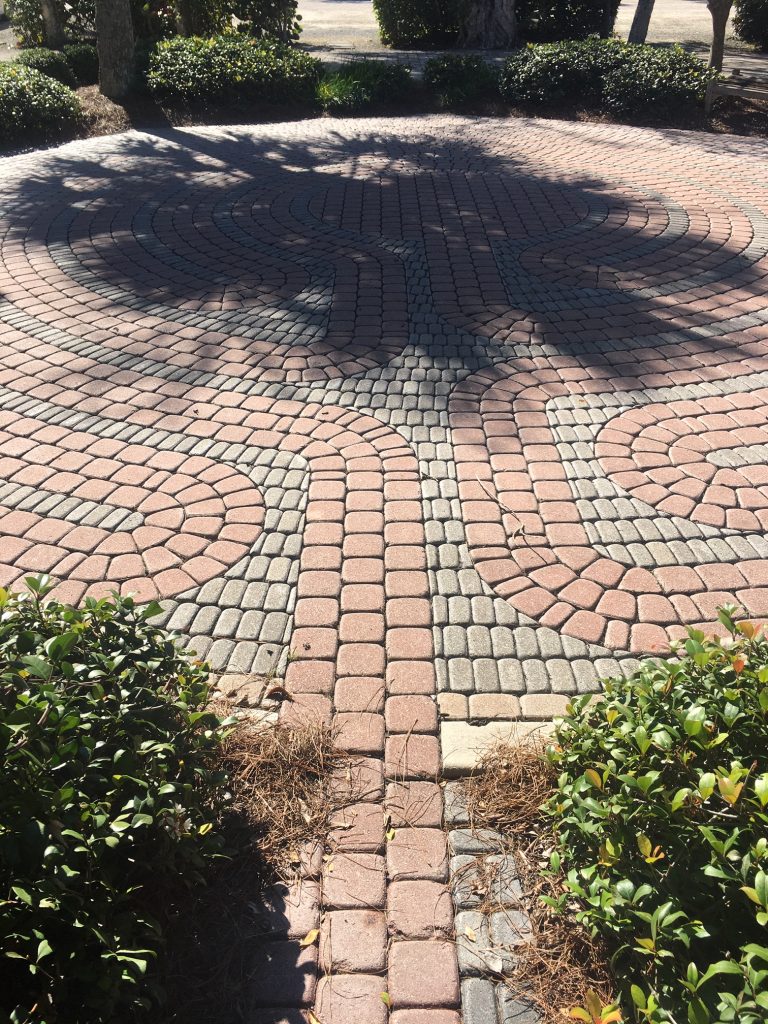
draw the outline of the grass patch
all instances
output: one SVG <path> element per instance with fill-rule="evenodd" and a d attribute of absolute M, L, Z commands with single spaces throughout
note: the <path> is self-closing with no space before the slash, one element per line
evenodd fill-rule
<path fill-rule="evenodd" d="M 317 96 L 321 108 L 328 113 L 355 113 L 395 105 L 413 97 L 413 87 L 410 68 L 403 64 L 372 60 L 356 60 L 348 63 L 337 70 L 328 72 L 318 85 Z"/>

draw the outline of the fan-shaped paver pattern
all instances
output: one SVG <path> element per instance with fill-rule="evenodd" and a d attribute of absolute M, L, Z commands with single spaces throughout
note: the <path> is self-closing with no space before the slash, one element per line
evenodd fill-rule
<path fill-rule="evenodd" d="M 768 383 L 768 187 L 765 143 L 612 126 L 441 118 L 339 122 L 121 135 L 0 161 L 0 584 L 15 585 L 28 572 L 51 572 L 67 600 L 116 588 L 163 600 L 165 621 L 187 636 L 218 673 L 283 672 L 292 698 L 284 714 L 336 722 L 342 743 L 358 758 L 363 793 L 333 838 L 332 868 L 308 862 L 303 887 L 287 897 L 254 1020 L 276 1024 L 313 1005 L 322 1024 L 384 1021 L 390 992 L 393 1024 L 457 1024 L 459 996 L 440 796 L 437 693 L 444 715 L 489 719 L 529 712 L 548 695 L 595 690 L 599 676 L 629 670 L 636 655 L 663 647 L 689 624 L 712 626 L 718 605 L 733 600 L 755 618 L 768 617 L 768 428 L 764 406 Z M 323 911 L 320 950 L 296 942 Z"/>

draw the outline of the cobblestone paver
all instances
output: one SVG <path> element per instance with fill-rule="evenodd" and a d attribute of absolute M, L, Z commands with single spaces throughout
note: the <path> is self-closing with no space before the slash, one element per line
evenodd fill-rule
<path fill-rule="evenodd" d="M 538 1024 L 540 1016 L 534 1004 L 521 996 L 510 982 L 514 979 L 516 950 L 531 937 L 530 920 L 519 898 L 522 892 L 514 856 L 500 851 L 510 848 L 504 838 L 492 829 L 471 830 L 460 783 L 449 783 L 445 789 L 445 822 L 449 830 L 451 892 L 455 907 L 455 939 L 461 983 L 463 1024 Z"/>
<path fill-rule="evenodd" d="M 116 588 L 163 601 L 165 621 L 186 636 L 217 672 L 234 677 L 278 673 L 292 697 L 282 714 L 336 722 L 342 744 L 358 757 L 366 790 L 334 839 L 333 869 L 313 861 L 271 950 L 276 978 L 299 970 L 302 983 L 257 991 L 263 1024 L 301 1018 L 277 1005 L 313 1007 L 322 1024 L 385 1020 L 389 993 L 392 1024 L 456 1024 L 460 998 L 448 894 L 448 850 L 441 820 L 439 722 L 461 756 L 475 729 L 492 736 L 514 719 L 546 719 L 569 694 L 596 690 L 599 677 L 631 670 L 638 654 L 661 648 L 687 624 L 712 625 L 718 604 L 735 600 L 753 617 L 768 617 L 768 363 L 768 186 L 765 142 L 611 126 L 435 117 L 416 120 L 336 121 L 118 136 L 0 161 L 0 585 L 16 584 L 29 572 L 52 572 L 68 600 Z M 300 926 L 323 913 L 320 950 L 297 947 Z"/>

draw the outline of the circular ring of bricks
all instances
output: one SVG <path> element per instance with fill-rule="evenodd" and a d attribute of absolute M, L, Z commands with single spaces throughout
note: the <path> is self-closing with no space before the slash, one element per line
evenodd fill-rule
<path fill-rule="evenodd" d="M 716 605 L 738 599 L 755 615 L 768 615 L 764 517 L 768 230 L 763 144 L 618 127 L 442 118 L 297 124 L 94 140 L 0 163 L 0 254 L 3 264 L 0 442 L 1 584 L 42 568 L 67 577 L 58 594 L 71 600 L 114 583 L 143 597 L 181 595 L 188 608 L 209 587 L 226 612 L 252 582 L 262 603 L 244 615 L 275 614 L 274 642 L 291 644 L 283 718 L 333 722 L 339 743 L 356 757 L 364 788 L 332 836 L 332 863 L 308 865 L 309 881 L 285 900 L 286 932 L 273 937 L 271 963 L 256 994 L 257 1019 L 276 1019 L 275 998 L 341 1024 L 457 1024 L 460 998 L 442 821 L 436 688 L 443 607 L 484 600 L 493 643 L 477 660 L 523 663 L 523 643 L 548 633 L 564 641 L 553 661 L 603 659 L 607 651 L 650 650 L 689 622 L 711 623 Z M 511 693 L 545 692 L 535 672 L 521 672 Z M 294 490 L 278 530 L 276 493 Z M 298 945 L 314 926 L 322 929 L 320 949 Z M 460 577 L 468 591 L 442 590 Z"/>
<path fill-rule="evenodd" d="M 94 345 L 94 365 L 82 365 L 74 385 L 103 379 L 99 355 L 118 360 L 125 354 L 150 377 L 171 368 L 199 374 L 208 407 L 219 405 L 217 383 L 252 382 L 252 387 L 362 375 L 398 358 L 407 340 L 408 302 L 398 245 L 418 245 L 429 270 L 429 296 L 439 322 L 506 348 L 536 343 L 547 355 L 502 362 L 455 383 L 451 401 L 454 452 L 470 553 L 481 578 L 523 614 L 566 635 L 615 649 L 641 651 L 663 644 L 683 624 L 712 624 L 715 604 L 734 599 L 754 615 L 768 614 L 760 559 L 710 559 L 701 566 L 647 566 L 605 551 L 581 521 L 580 502 L 549 421 L 553 401 L 570 395 L 593 409 L 603 379 L 624 393 L 668 387 L 667 403 L 623 409 L 593 438 L 593 466 L 635 505 L 635 515 L 702 525 L 702 542 L 734 532 L 764 534 L 758 396 L 714 394 L 676 400 L 673 389 L 729 380 L 759 369 L 765 330 L 765 193 L 747 158 L 737 200 L 707 153 L 680 166 L 658 164 L 663 140 L 623 154 L 620 178 L 610 173 L 612 147 L 627 130 L 592 130 L 585 159 L 579 139 L 551 138 L 535 123 L 509 141 L 477 129 L 464 139 L 417 133 L 396 143 L 377 138 L 374 154 L 360 154 L 359 137 L 350 131 L 325 165 L 293 150 L 291 192 L 278 154 L 258 182 L 244 167 L 196 165 L 186 180 L 148 190 L 143 174 L 128 173 L 117 204 L 109 196 L 70 202 L 71 181 L 33 210 L 12 198 L 2 252 L 12 281 L 6 299 L 38 323 L 54 325 Z M 156 535 L 69 538 L 90 551 L 69 550 L 59 522 L 47 530 L 62 543 L 52 545 L 47 567 L 81 584 L 105 567 L 104 579 L 164 596 L 212 578 L 246 552 L 228 537 L 226 550 L 179 537 L 172 553 Z M 86 401 L 104 415 L 148 422 L 126 373 L 108 402 Z M 738 470 L 699 456 L 682 471 L 681 452 L 714 444 L 713 453 L 752 446 Z M 685 411 L 687 429 L 664 454 L 648 450 L 667 443 L 658 423 L 669 421 L 667 412 Z M 58 397 L 42 355 L 38 371 L 54 402 Z M 20 550 L 14 566 L 32 572 L 31 556 Z M 734 424 L 740 429 L 738 446 L 723 438 Z M 196 423 L 180 429 L 203 433 L 202 408 Z M 55 367 L 57 342 L 52 338 L 47 364 Z M 286 149 L 297 134 L 282 132 Z M 76 186 L 87 197 L 88 180 Z"/>
<path fill-rule="evenodd" d="M 73 498 L 72 515 L 54 518 L 43 513 L 0 505 L 6 583 L 13 584 L 25 573 L 48 573 L 61 580 L 56 596 L 79 601 L 84 595 L 105 596 L 115 587 L 142 600 L 166 598 L 217 577 L 246 555 L 261 534 L 264 511 L 262 495 L 242 473 L 204 458 L 190 458 L 140 445 L 130 445 L 77 431 L 57 429 L 30 418 L 6 415 L 0 442 L 0 474 L 5 481 L 18 486 L 15 497 L 18 504 L 33 490 L 58 501 L 63 496 Z M 81 525 L 80 520 L 91 508 L 100 510 L 103 525 Z"/>

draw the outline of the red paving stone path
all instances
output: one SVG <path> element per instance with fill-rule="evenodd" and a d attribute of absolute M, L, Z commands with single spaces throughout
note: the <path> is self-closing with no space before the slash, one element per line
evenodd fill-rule
<path fill-rule="evenodd" d="M 259 537 L 264 516 L 263 499 L 248 478 L 229 467 L 201 458 L 191 461 L 139 445 L 129 446 L 80 432 L 53 428 L 31 418 L 8 414 L 3 418 L 6 438 L 0 445 L 0 473 L 4 479 L 82 500 L 140 513 L 144 523 L 131 531 L 113 532 L 101 526 L 85 526 L 50 519 L 31 511 L 7 510 L 3 517 L 3 560 L 21 573 L 53 573 L 64 582 L 57 589 L 57 597 L 78 602 L 86 592 L 94 596 L 110 593 L 116 584 L 143 600 L 160 599 L 219 576 L 235 560 L 244 557 Z"/>
<path fill-rule="evenodd" d="M 312 1005 L 321 1024 L 458 1024 L 460 1000 L 441 806 L 437 691 L 452 699 L 452 715 L 512 713 L 549 694 L 595 689 L 599 674 L 631 665 L 631 655 L 663 646 L 687 624 L 712 624 L 718 604 L 737 600 L 755 617 L 768 616 L 768 432 L 766 144 L 606 126 L 438 119 L 334 122 L 114 137 L 0 162 L 0 400 L 0 585 L 16 584 L 29 571 L 53 572 L 68 600 L 114 587 L 166 601 L 166 621 L 186 634 L 218 673 L 259 672 L 285 652 L 286 720 L 316 718 L 337 725 L 341 744 L 358 758 L 362 790 L 331 839 L 331 861 L 311 860 L 303 886 L 288 898 L 255 999 L 254 1024 L 295 1024 Z M 299 948 L 298 939 L 321 926 L 320 947 Z"/>

